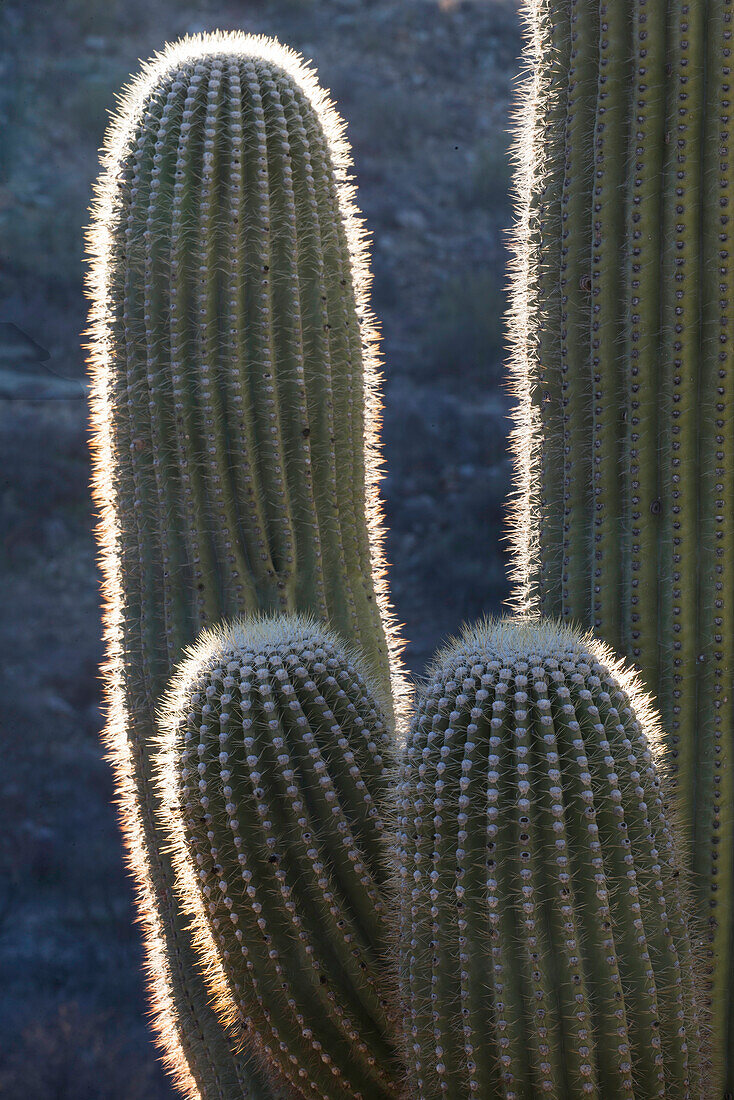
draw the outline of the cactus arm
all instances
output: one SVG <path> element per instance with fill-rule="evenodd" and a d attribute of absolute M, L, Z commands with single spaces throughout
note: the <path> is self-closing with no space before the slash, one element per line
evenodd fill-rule
<path fill-rule="evenodd" d="M 591 464 L 585 456 L 583 442 L 591 416 L 591 410 L 584 343 L 578 335 L 588 331 L 588 286 L 591 275 L 588 262 L 591 220 L 591 198 L 588 171 L 591 154 L 598 46 L 597 0 L 571 0 L 571 41 L 565 133 L 565 158 L 562 200 L 560 277 L 561 299 L 561 348 L 563 403 L 564 488 L 563 513 L 562 612 L 565 619 L 585 620 L 589 606 L 588 568 L 591 554 L 591 531 L 589 519 L 588 497 L 591 480 Z"/>
<path fill-rule="evenodd" d="M 421 692 L 404 759 L 398 844 L 402 861 L 401 922 L 411 950 L 402 953 L 401 985 L 413 1021 L 413 1087 L 419 1100 L 448 1096 L 583 1095 L 625 1100 L 641 1097 L 704 1097 L 705 1041 L 698 1023 L 696 963 L 683 915 L 687 909 L 679 864 L 645 732 L 658 750 L 663 737 L 650 703 L 627 668 L 589 634 L 581 636 L 554 622 L 523 619 L 480 624 L 440 653 Z M 489 951 L 493 961 L 491 982 L 478 990 L 481 974 L 463 973 L 472 944 L 478 944 L 477 966 Z M 454 895 L 443 887 L 449 850 L 456 844 Z M 438 976 L 441 964 L 459 954 L 459 974 Z M 487 799 L 469 803 L 475 769 Z M 472 858 L 486 844 L 486 878 Z M 492 1051 L 476 1057 L 480 1036 Z"/>
<path fill-rule="evenodd" d="M 256 1033 L 264 1051 L 295 1088 L 297 1080 L 293 1065 L 280 1049 L 281 1042 L 301 1054 L 303 1049 L 302 1022 L 300 1029 L 287 1010 L 278 1029 L 272 1022 L 273 1012 L 283 1011 L 283 997 L 290 991 L 280 951 L 273 946 L 272 923 L 261 916 L 263 901 L 272 900 L 273 885 L 262 866 L 268 849 L 252 856 L 244 847 L 240 826 L 252 827 L 252 815 L 243 823 L 241 814 L 236 816 L 231 800 L 224 792 L 230 781 L 230 774 L 216 776 L 215 758 L 205 759 L 206 743 L 201 736 L 212 733 L 209 726 L 188 724 L 187 741 L 181 753 L 183 802 L 182 809 L 185 816 L 195 814 L 208 831 L 206 839 L 192 830 L 192 847 L 196 854 L 197 871 L 211 913 L 214 932 L 227 956 L 243 955 L 247 972 L 243 983 L 235 985 L 236 996 L 247 1009 L 243 1022 L 246 1035 Z M 210 807 L 226 799 L 228 807 L 223 820 L 229 828 L 215 838 Z M 228 759 L 233 755 L 230 751 L 230 736 L 236 731 L 226 715 L 218 716 L 222 739 L 218 744 Z M 245 885 L 246 896 L 240 905 L 231 896 L 240 885 L 222 869 L 232 861 Z M 244 752 L 251 751 L 252 745 L 245 728 Z M 244 987 L 252 985 L 249 999 L 245 999 Z M 239 776 L 230 786 L 241 783 Z"/>
<path fill-rule="evenodd" d="M 492 967 L 491 998 L 491 1033 L 498 1056 L 502 1097 L 529 1095 L 535 1083 L 527 1055 L 531 1039 L 523 993 L 522 970 L 517 964 L 517 946 L 520 940 L 521 923 L 514 907 L 506 903 L 516 888 L 514 869 L 503 854 L 503 845 L 510 840 L 515 824 L 510 815 L 503 814 L 503 804 L 512 805 L 514 798 L 514 775 L 507 747 L 512 744 L 513 732 L 511 714 L 504 696 L 494 690 L 501 673 L 501 662 L 484 663 L 480 652 L 469 661 L 472 676 L 478 675 L 481 688 L 476 697 L 477 704 L 491 702 L 491 719 L 481 727 L 487 736 L 486 750 L 485 799 L 471 819 L 479 828 L 479 835 L 486 843 L 486 878 L 477 880 L 480 890 L 486 890 L 486 909 Z M 481 937 L 483 915 L 481 908 L 474 921 L 475 936 Z M 486 1077 L 477 1093 L 482 1096 L 488 1082 Z M 482 1023 L 476 1025 L 481 1034 Z"/>
<path fill-rule="evenodd" d="M 731 941 L 734 833 L 734 796 L 732 731 L 734 727 L 734 697 L 730 674 L 734 663 L 734 605 L 731 563 L 734 550 L 734 367 L 730 314 L 734 291 L 731 220 L 734 203 L 734 185 L 731 173 L 732 0 L 717 0 L 709 6 L 706 122 L 703 169 L 703 300 L 701 364 L 701 391 L 712 396 L 713 404 L 700 402 L 700 462 L 711 472 L 706 491 L 700 498 L 699 633 L 696 652 L 705 658 L 698 666 L 698 721 L 700 744 L 697 780 L 693 865 L 711 869 L 703 899 L 708 920 L 707 939 L 716 962 L 716 973 L 709 957 L 705 962 L 714 1049 L 734 1051 L 734 1015 L 729 1004 L 728 989 L 733 957 Z M 726 1088 L 734 1091 L 734 1069 L 729 1070 Z"/>
<path fill-rule="evenodd" d="M 510 783 L 506 745 L 511 740 L 512 732 L 505 702 L 496 696 L 492 702 L 488 757 L 486 809 L 487 821 L 485 828 L 487 847 L 487 897 L 493 970 L 492 992 L 493 998 L 493 1034 L 499 1053 L 503 1093 L 508 1098 L 516 1094 L 527 1095 L 532 1085 L 526 1053 L 528 1040 L 520 977 L 516 962 L 516 948 L 519 930 L 514 907 L 506 905 L 506 899 L 511 896 L 512 878 L 508 862 L 503 858 L 502 843 L 506 836 L 507 823 L 502 819 L 501 800 Z M 488 686 L 496 681 L 499 668 L 499 662 L 494 668 L 488 667 L 481 682 Z"/>
<path fill-rule="evenodd" d="M 275 865 L 274 876 L 278 884 L 268 884 L 263 874 L 262 900 L 266 908 L 273 911 L 278 891 L 286 918 L 274 916 L 268 939 L 286 965 L 277 973 L 282 981 L 290 982 L 289 1001 L 299 1006 L 296 1017 L 305 1037 L 310 1022 L 319 1018 L 307 1004 L 315 991 L 322 1012 L 330 1013 L 335 1027 L 371 1067 L 379 1066 L 350 1017 L 351 1007 L 344 1004 L 340 995 L 329 983 L 310 929 L 324 929 L 335 923 L 332 917 L 334 890 L 324 886 L 324 866 L 329 861 L 318 856 L 313 868 L 320 876 L 315 885 L 321 891 L 322 905 L 311 906 L 305 897 L 299 912 L 293 901 L 293 883 L 302 873 L 294 854 L 287 850 L 290 834 L 285 830 L 281 805 L 276 792 L 270 799 L 262 786 L 263 773 L 290 740 L 308 745 L 307 759 L 296 762 L 303 777 L 304 790 L 323 790 L 332 813 L 338 808 L 338 799 L 320 755 L 314 753 L 316 738 L 307 725 L 298 724 L 289 739 L 284 725 L 272 719 L 274 690 L 284 685 L 271 685 L 266 678 L 269 671 L 254 667 L 262 712 L 251 716 L 269 721 L 269 735 L 274 734 L 274 752 L 267 742 L 254 738 L 249 750 L 247 776 L 250 787 L 242 793 L 257 806 L 260 830 L 255 835 L 254 847 L 266 854 Z M 365 880 L 367 875 L 351 836 L 345 831 L 342 814 L 340 834 L 348 848 L 356 872 Z M 361 985 L 365 982 L 358 965 L 364 966 L 365 952 L 356 940 L 352 947 L 358 966 L 349 969 Z M 223 797 L 232 799 L 230 784 L 235 782 L 228 761 L 226 774 L 220 773 Z M 303 957 L 288 948 L 288 935 L 299 941 Z M 292 780 L 294 760 L 288 760 L 283 776 Z M 284 705 L 288 707 L 295 692 L 282 692 Z M 320 1044 L 329 1030 L 323 1026 L 317 1033 Z M 368 1019 L 359 1022 L 363 1029 L 375 1031 Z M 385 1045 L 379 1052 L 384 1059 L 391 1054 Z M 380 1048 L 381 1038 L 378 1032 L 372 1041 Z M 220 719 L 220 728 L 227 729 Z M 338 962 L 344 966 L 343 956 Z"/>
<path fill-rule="evenodd" d="M 697 527 L 697 375 L 699 355 L 700 257 L 700 170 L 704 109 L 703 97 L 705 5 L 675 0 L 670 11 L 669 43 L 670 95 L 668 121 L 669 143 L 665 174 L 663 209 L 663 239 L 667 242 L 663 257 L 663 360 L 667 368 L 662 387 L 664 413 L 661 454 L 662 494 L 666 504 L 664 539 L 662 545 L 660 582 L 663 599 L 661 619 L 661 705 L 672 748 L 675 784 L 683 818 L 692 828 L 695 817 L 695 738 L 682 732 L 695 729 Z"/>
<path fill-rule="evenodd" d="M 314 900 L 313 923 L 329 937 L 332 951 L 343 974 L 352 981 L 357 1005 L 368 1029 L 373 1019 L 386 1029 L 389 1023 L 384 1002 L 376 985 L 371 967 L 376 961 L 371 954 L 369 942 L 360 928 L 360 938 L 356 940 L 341 918 L 338 895 L 323 867 L 331 862 L 323 858 L 322 851 L 312 846 L 306 852 L 306 859 L 302 858 L 296 846 L 292 852 L 293 873 L 306 883 Z M 278 685 L 282 692 L 284 705 L 293 710 L 293 714 L 283 721 L 277 735 L 280 739 L 277 778 L 282 799 L 278 825 L 283 835 L 294 836 L 307 832 L 314 837 L 317 832 L 312 811 L 306 800 L 294 795 L 293 776 L 296 765 L 308 774 L 313 767 L 324 762 L 312 759 L 311 754 L 287 753 L 286 746 L 307 732 L 308 742 L 313 748 L 313 736 L 303 710 L 293 706 L 295 693 L 292 681 L 286 680 Z M 325 772 L 319 767 L 309 778 L 318 785 Z M 352 841 L 350 852 L 356 864 L 360 856 Z M 342 825 L 340 836 L 346 831 Z M 330 769 L 336 765 L 330 761 Z"/>
<path fill-rule="evenodd" d="M 388 923 L 384 897 L 375 890 L 376 879 L 387 880 L 387 867 L 378 874 L 361 843 L 363 832 L 381 833 L 380 801 L 387 788 L 390 743 L 378 704 L 334 638 L 309 620 L 286 618 L 241 621 L 203 636 L 178 672 L 164 707 L 158 785 L 173 845 L 180 898 L 195 922 L 197 941 L 209 960 L 209 982 L 221 1019 L 239 1018 L 247 1039 L 301 1094 L 329 1100 L 386 1100 L 397 1095 L 393 1013 L 387 996 L 380 989 L 386 961 Z M 340 727 L 321 687 L 342 705 L 346 722 Z M 358 835 L 351 810 L 352 798 L 363 804 Z M 371 847 L 383 865 L 387 849 L 372 838 Z M 355 760 L 368 756 L 372 762 L 362 769 Z"/>
<path fill-rule="evenodd" d="M 509 794 L 512 777 L 499 745 L 512 737 L 505 701 L 498 698 L 493 705 L 491 722 L 482 722 L 482 768 L 479 781 L 485 797 L 474 804 L 466 801 L 466 830 L 457 815 L 456 841 L 460 867 L 466 869 L 453 891 L 446 892 L 446 867 L 442 867 L 436 844 L 447 849 L 453 813 L 441 818 L 443 785 L 449 793 L 458 787 L 459 775 L 452 771 L 452 762 L 461 759 L 456 743 L 451 751 L 455 732 L 448 716 L 457 715 L 458 684 L 452 679 L 432 688 L 407 748 L 401 780 L 403 843 L 408 842 L 400 854 L 410 897 L 408 951 L 403 952 L 403 995 L 408 1008 L 410 1050 L 413 1078 L 420 1098 L 464 1094 L 460 1063 L 463 1052 L 471 1095 L 488 1096 L 497 1085 L 503 1097 L 526 1096 L 530 1088 L 525 1013 L 516 959 L 517 930 L 514 908 L 506 903 L 512 888 L 513 875 L 505 860 L 497 858 L 499 835 L 510 827 L 500 816 L 500 782 L 504 797 Z M 448 954 L 447 930 L 452 922 L 452 905 L 456 905 L 460 938 L 471 944 L 484 945 L 468 960 L 469 974 L 460 972 L 458 982 Z M 463 900 L 474 883 L 487 893 L 486 910 L 465 913 Z M 457 1049 L 459 1038 L 450 1016 L 456 1003 L 469 1005 L 470 1023 L 462 1028 L 463 1051 Z M 478 829 L 476 844 L 482 849 L 479 864 L 471 863 L 470 840 L 458 839 L 473 823 Z M 486 686 L 496 681 L 496 671 L 486 671 L 480 682 L 486 699 Z M 487 1049 L 487 1018 L 479 1015 L 487 1006 L 494 1049 Z M 488 970 L 479 970 L 482 954 L 489 955 Z M 413 858 L 406 862 L 404 852 L 413 849 Z M 437 749 L 440 744 L 445 754 L 439 759 Z M 449 847 L 444 863 L 452 861 Z M 420 797 L 411 800 L 411 787 Z M 490 928 L 488 944 L 483 931 Z M 440 761 L 446 770 L 438 772 Z"/>
<path fill-rule="evenodd" d="M 329 310 L 338 310 L 362 336 L 358 359 L 332 356 L 332 385 L 346 371 L 355 412 L 340 433 L 327 432 L 321 452 L 309 454 L 315 484 L 324 484 L 336 469 L 346 482 L 355 447 L 368 445 L 377 456 L 375 336 L 362 289 L 352 287 L 353 271 L 364 279 L 367 261 L 347 173 L 349 156 L 340 121 L 310 72 L 291 53 L 264 39 L 214 34 L 176 44 L 151 62 L 128 91 L 108 136 L 90 240 L 95 499 L 102 513 L 99 535 L 104 567 L 110 716 L 106 738 L 115 762 L 130 861 L 137 877 L 156 1026 L 169 1066 L 188 1096 L 271 1099 L 285 1086 L 274 1072 L 268 1085 L 238 1052 L 239 1038 L 215 1016 L 176 897 L 165 837 L 157 825 L 150 756 L 158 703 L 173 663 L 205 624 L 247 610 L 284 608 L 307 599 L 314 613 L 336 619 L 351 639 L 362 629 L 378 633 L 361 639 L 385 691 L 400 678 L 397 637 L 384 635 L 390 620 L 382 562 L 380 516 L 374 471 L 365 471 L 366 484 L 348 489 L 360 506 L 349 520 L 368 549 L 375 576 L 349 570 L 337 542 L 321 537 L 328 510 L 308 488 L 294 499 L 283 462 L 297 449 L 294 460 L 303 475 L 309 465 L 307 419 L 324 394 L 318 354 L 305 334 L 323 321 L 302 305 L 322 296 L 312 224 L 317 215 L 347 226 L 321 261 L 325 269 L 342 243 L 344 279 L 331 279 Z M 307 108 L 312 158 L 316 147 L 329 188 L 312 203 L 294 194 L 307 177 L 303 164 L 289 174 L 286 161 L 301 152 L 281 149 L 283 111 L 265 91 L 266 81 L 294 115 Z M 280 234 L 270 220 L 289 219 L 296 206 L 296 224 Z M 278 311 L 291 318 L 289 331 L 277 333 L 276 294 Z M 283 309 L 287 286 L 294 286 L 294 312 Z M 329 602 L 319 577 L 319 556 L 329 580 Z M 307 400 L 292 402 L 301 378 Z M 290 265 L 283 276 L 273 269 L 282 260 Z M 347 439 L 350 422 L 360 438 Z M 344 612 L 351 599 L 358 613 Z"/>
<path fill-rule="evenodd" d="M 300 674 L 295 682 L 300 689 L 289 705 L 299 723 L 303 736 L 294 739 L 297 748 L 294 753 L 299 759 L 305 782 L 314 791 L 309 801 L 315 816 L 334 822 L 334 830 L 325 830 L 320 838 L 324 861 L 336 872 L 341 872 L 343 881 L 349 890 L 346 901 L 365 942 L 375 942 L 384 927 L 385 913 L 379 890 L 355 840 L 349 822 L 335 790 L 318 741 L 318 732 L 326 729 L 338 735 L 333 714 L 315 684 L 299 669 Z M 343 774 L 348 790 L 352 783 Z M 359 800 L 363 799 L 363 792 L 359 792 Z"/>
<path fill-rule="evenodd" d="M 664 24 L 666 12 L 665 0 L 636 0 L 633 11 L 633 83 L 626 218 L 627 257 L 624 293 L 629 314 L 625 328 L 626 387 L 626 429 L 623 462 L 629 478 L 629 492 L 626 496 L 623 539 L 625 544 L 622 590 L 624 648 L 634 659 L 650 692 L 658 690 L 658 612 L 651 595 L 657 591 L 659 507 L 657 421 L 659 413 L 660 279 L 648 277 L 649 272 L 659 269 L 661 246 L 660 222 L 665 120 L 665 38 L 655 30 Z"/>
<path fill-rule="evenodd" d="M 624 206 L 616 197 L 624 192 L 628 119 L 626 83 L 630 45 L 629 0 L 601 0 L 599 7 L 599 48 L 593 167 L 591 247 L 590 354 L 592 410 L 592 511 L 593 517 L 590 606 L 593 624 L 615 649 L 621 644 L 620 585 L 620 534 L 621 488 L 617 464 L 623 425 L 620 416 L 622 390 L 619 368 L 620 297 L 624 243 Z"/>

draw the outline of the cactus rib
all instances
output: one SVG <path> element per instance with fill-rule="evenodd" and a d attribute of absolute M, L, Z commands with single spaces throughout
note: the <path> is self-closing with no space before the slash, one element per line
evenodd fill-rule
<path fill-rule="evenodd" d="M 463 1096 L 518 1098 L 544 1094 L 645 1100 L 707 1095 L 706 1050 L 697 982 L 695 930 L 688 927 L 686 886 L 656 762 L 663 744 L 659 721 L 633 672 L 596 640 L 548 620 L 522 619 L 479 624 L 438 654 L 420 694 L 401 769 L 397 847 L 401 879 L 401 984 L 407 1012 L 412 1083 L 417 1100 Z"/>
<path fill-rule="evenodd" d="M 514 605 L 520 611 L 552 609 L 566 619 L 597 630 L 600 637 L 636 663 L 647 689 L 657 698 L 671 754 L 671 786 L 686 833 L 697 907 L 706 917 L 708 999 L 714 1036 L 714 1093 L 734 1092 L 734 1009 L 731 1004 L 734 838 L 729 768 L 734 730 L 730 617 L 734 591 L 730 570 L 732 478 L 729 423 L 731 274 L 729 261 L 730 161 L 731 1 L 577 0 L 571 54 L 562 72 L 552 69 L 550 45 L 569 25 L 566 2 L 527 0 L 528 60 L 550 76 L 552 95 L 567 98 L 563 222 L 542 253 L 515 267 L 514 310 L 516 417 L 524 432 L 513 434 L 516 500 L 512 521 Z M 519 171 L 531 205 L 557 183 L 545 149 L 558 141 L 547 114 L 525 112 L 517 146 L 526 150 Z M 544 488 L 545 469 L 558 460 L 559 442 L 564 448 L 564 531 L 558 532 L 558 512 Z M 559 288 L 564 299 L 560 358 L 540 354 L 549 337 L 541 330 Z M 587 56 L 597 78 L 590 108 L 579 123 L 579 58 Z M 582 318 L 570 294 L 586 267 L 591 271 L 591 313 Z M 565 404 L 543 406 L 542 417 L 532 415 L 553 387 L 561 386 Z M 525 255 L 526 206 L 518 210 L 517 256 Z M 587 183 L 593 186 L 591 224 L 584 196 Z M 547 278 L 553 255 L 559 271 L 556 287 Z M 594 154 L 593 162 L 579 159 L 579 143 Z"/>

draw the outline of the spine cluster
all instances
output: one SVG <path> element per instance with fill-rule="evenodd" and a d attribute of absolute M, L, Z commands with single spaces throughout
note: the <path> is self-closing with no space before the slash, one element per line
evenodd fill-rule
<path fill-rule="evenodd" d="M 520 1100 L 540 1096 L 643 1099 L 706 1096 L 700 1022 L 695 993 L 695 960 L 687 926 L 686 901 L 670 819 L 650 745 L 661 737 L 657 721 L 633 677 L 601 644 L 551 623 L 505 621 L 475 628 L 439 654 L 418 700 L 403 763 L 399 795 L 398 853 L 401 881 L 400 975 L 413 1094 L 421 1100 L 474 1096 Z"/>

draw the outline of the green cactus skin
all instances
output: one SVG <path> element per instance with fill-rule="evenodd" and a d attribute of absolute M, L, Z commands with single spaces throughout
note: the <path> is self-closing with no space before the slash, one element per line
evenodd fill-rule
<path fill-rule="evenodd" d="M 394 765 L 395 743 L 376 690 L 336 636 L 311 620 L 286 615 L 237 621 L 204 633 L 176 673 L 161 718 L 160 791 L 178 871 L 178 893 L 194 920 L 199 951 L 208 959 L 211 993 L 220 1018 L 239 1021 L 247 1044 L 302 1096 L 322 1100 L 387 1100 L 398 1095 L 404 1074 L 398 1056 L 397 1000 L 392 976 L 391 855 L 383 821 Z"/>
<path fill-rule="evenodd" d="M 106 738 L 115 767 L 129 861 L 136 877 L 157 1035 L 177 1084 L 189 1097 L 268 1099 L 274 1094 L 238 1056 L 239 1038 L 226 1035 L 211 1008 L 179 903 L 150 774 L 156 708 L 176 662 L 203 629 L 226 617 L 262 610 L 309 611 L 360 645 L 384 692 L 399 675 L 399 644 L 387 604 L 379 494 L 379 375 L 375 328 L 368 304 L 368 256 L 348 174 L 351 162 L 342 123 L 311 70 L 274 41 L 237 34 L 216 34 L 180 41 L 155 58 L 126 92 L 106 141 L 90 239 L 92 415 L 95 454 L 94 495 L 101 517 L 99 536 L 105 581 L 108 720 Z"/>
<path fill-rule="evenodd" d="M 439 653 L 420 692 L 403 759 L 399 789 L 398 855 L 401 880 L 400 970 L 413 1093 L 418 1100 L 475 1096 L 483 1100 L 528 1100 L 540 1096 L 636 1100 L 707 1096 L 703 1029 L 696 988 L 696 961 L 675 837 L 655 761 L 662 737 L 657 717 L 634 674 L 601 643 L 552 620 L 523 619 L 484 623 L 469 630 Z"/>
<path fill-rule="evenodd" d="M 529 69 L 517 143 L 519 208 L 513 306 L 514 376 L 518 402 L 514 442 L 517 493 L 511 525 L 515 609 L 555 615 L 589 628 L 637 665 L 646 687 L 658 700 L 672 756 L 671 785 L 687 835 L 698 910 L 706 916 L 709 951 L 705 964 L 715 1048 L 731 1062 L 714 1093 L 734 1092 L 734 915 L 732 911 L 734 856 L 734 456 L 731 317 L 734 301 L 731 268 L 731 96 L 732 0 L 535 0 L 526 4 Z"/>

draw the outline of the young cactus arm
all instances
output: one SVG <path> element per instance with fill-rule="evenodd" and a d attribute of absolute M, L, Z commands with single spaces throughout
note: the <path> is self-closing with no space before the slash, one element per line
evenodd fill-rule
<path fill-rule="evenodd" d="M 639 1100 L 708 1097 L 708 1057 L 694 943 L 699 929 L 689 929 L 686 885 L 656 766 L 663 745 L 659 721 L 632 671 L 599 642 L 551 620 L 514 619 L 471 627 L 437 656 L 419 698 L 401 769 L 397 842 L 401 889 L 401 986 L 406 1009 L 411 1086 L 418 1100 L 464 1096 L 517 1098 L 549 1095 Z M 451 868 L 455 889 L 445 888 Z M 493 963 L 480 971 L 480 959 Z"/>
<path fill-rule="evenodd" d="M 224 1029 L 210 1008 L 196 953 L 173 888 L 172 871 L 150 776 L 156 710 L 173 666 L 203 627 L 230 615 L 270 609 L 311 611 L 360 644 L 385 694 L 399 677 L 399 643 L 387 605 L 379 495 L 379 382 L 375 331 L 367 300 L 369 277 L 365 245 L 348 173 L 351 164 L 341 121 L 310 70 L 274 41 L 238 34 L 215 34 L 183 40 L 156 57 L 126 93 L 107 139 L 89 243 L 95 464 L 94 483 L 105 582 L 108 720 L 107 741 L 115 766 L 128 848 L 137 879 L 158 1035 L 177 1082 L 191 1096 L 268 1098 L 282 1095 L 275 1074 L 266 1086 L 240 1055 L 241 1037 Z"/>
<path fill-rule="evenodd" d="M 203 634 L 175 675 L 162 712 L 158 788 L 168 829 L 182 907 L 193 919 L 196 944 L 207 962 L 208 986 L 222 1023 L 239 1021 L 246 1046 L 303 1096 L 332 1100 L 385 1100 L 400 1095 L 401 1069 L 396 1043 L 397 1025 L 389 968 L 391 941 L 389 850 L 384 833 L 394 741 L 373 688 L 335 636 L 307 618 L 282 616 L 242 620 Z"/>

